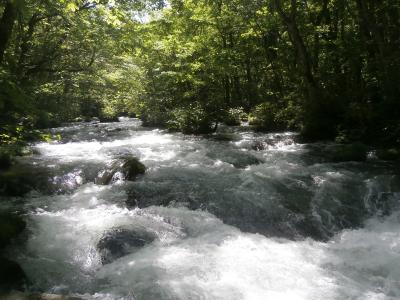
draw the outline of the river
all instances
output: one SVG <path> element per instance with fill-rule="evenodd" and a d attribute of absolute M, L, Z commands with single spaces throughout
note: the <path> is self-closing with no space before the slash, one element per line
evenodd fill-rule
<path fill-rule="evenodd" d="M 74 295 L 84 299 L 136 299 L 141 300 L 174 299 L 222 299 L 226 300 L 301 299 L 400 299 L 400 175 L 396 166 L 375 159 L 372 152 L 366 162 L 332 162 L 326 154 L 333 145 L 328 143 L 310 144 L 299 143 L 296 133 L 265 134 L 252 132 L 248 127 L 221 127 L 217 135 L 198 137 L 141 127 L 139 119 L 124 119 L 116 123 L 89 123 L 75 124 L 51 130 L 62 135 L 61 141 L 33 145 L 37 154 L 19 159 L 19 164 L 32 171 L 37 185 L 23 198 L 9 198 L 0 205 L 22 211 L 28 225 L 25 240 L 9 249 L 8 255 L 22 266 L 30 281 L 29 290 Z M 133 181 L 124 181 L 117 173 L 110 185 L 95 184 L 97 179 L 117 158 L 135 156 L 147 167 L 146 174 Z"/>

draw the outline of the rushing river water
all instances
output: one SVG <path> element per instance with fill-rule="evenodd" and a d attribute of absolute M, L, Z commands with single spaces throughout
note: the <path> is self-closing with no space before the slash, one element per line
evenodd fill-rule
<path fill-rule="evenodd" d="M 38 154 L 20 160 L 21 166 L 34 171 L 36 186 L 25 198 L 12 198 L 2 204 L 22 211 L 28 224 L 25 241 L 9 249 L 9 256 L 20 263 L 30 280 L 29 290 L 75 295 L 85 299 L 137 299 L 141 300 L 186 299 L 262 300 L 267 299 L 400 299 L 400 178 L 398 170 L 392 165 L 371 158 L 365 163 L 333 163 L 326 154 L 331 144 L 300 144 L 293 133 L 271 134 L 254 133 L 248 128 L 221 128 L 222 133 L 206 137 L 197 137 L 141 128 L 139 120 L 125 120 L 119 123 L 99 124 L 79 124 L 53 130 L 63 136 L 60 143 L 42 143 L 35 146 Z M 120 180 L 117 175 L 110 185 L 96 185 L 96 178 L 111 166 L 114 160 L 128 155 L 138 157 L 147 167 L 147 173 L 132 182 Z"/>

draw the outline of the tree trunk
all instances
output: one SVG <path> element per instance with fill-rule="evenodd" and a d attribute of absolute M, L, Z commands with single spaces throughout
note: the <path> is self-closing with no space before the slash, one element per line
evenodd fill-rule
<path fill-rule="evenodd" d="M 6 1 L 6 2 L 3 14 L 0 20 L 0 64 L 2 64 L 3 63 L 4 55 L 6 48 L 11 37 L 14 25 L 17 15 L 17 9 L 15 5 L 14 1 L 10 0 Z"/>
<path fill-rule="evenodd" d="M 281 0 L 274 0 L 275 6 L 288 31 L 289 36 L 296 51 L 297 52 L 298 62 L 301 67 L 301 73 L 306 85 L 307 96 L 307 100 L 304 106 L 305 107 L 305 111 L 303 131 L 303 135 L 311 140 L 315 140 L 329 138 L 333 138 L 335 134 L 335 111 L 334 107 L 330 107 L 327 96 L 318 83 L 314 75 L 313 64 L 311 58 L 304 41 L 301 35 L 296 21 L 297 7 L 297 0 L 291 0 L 290 13 L 286 13 L 283 8 Z"/>
<path fill-rule="evenodd" d="M 307 84 L 307 89 L 313 89 L 317 88 L 317 84 L 313 74 L 312 67 L 312 63 L 309 54 L 307 50 L 303 39 L 300 33 L 295 19 L 296 7 L 296 1 L 292 0 L 291 14 L 287 15 L 284 11 L 280 0 L 275 0 L 275 5 L 278 12 L 283 21 L 287 28 L 290 37 L 292 41 L 297 53 L 300 60 L 300 64 L 302 68 L 302 73 L 305 80 Z"/>

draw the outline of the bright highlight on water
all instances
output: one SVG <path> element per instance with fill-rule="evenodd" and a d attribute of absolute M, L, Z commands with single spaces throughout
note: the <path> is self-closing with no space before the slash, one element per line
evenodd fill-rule
<path fill-rule="evenodd" d="M 261 134 L 245 129 L 222 128 L 216 136 L 196 137 L 142 128 L 138 120 L 125 120 L 118 123 L 77 125 L 56 129 L 64 135 L 61 143 L 42 143 L 35 146 L 40 154 L 20 160 L 25 165 L 43 169 L 53 177 L 48 183 L 56 193 L 49 193 L 46 187 L 39 187 L 22 201 L 15 198 L 10 205 L 25 212 L 29 236 L 27 242 L 10 249 L 9 256 L 18 261 L 31 281 L 28 290 L 73 295 L 85 299 L 230 299 L 234 300 L 293 299 L 366 299 L 387 300 L 400 298 L 400 213 L 398 209 L 400 182 L 396 169 L 390 165 L 372 159 L 365 163 L 333 163 L 323 155 L 329 144 L 298 144 L 294 133 Z M 131 182 L 114 176 L 111 185 L 95 185 L 96 178 L 118 158 L 135 155 L 147 168 L 146 174 Z"/>

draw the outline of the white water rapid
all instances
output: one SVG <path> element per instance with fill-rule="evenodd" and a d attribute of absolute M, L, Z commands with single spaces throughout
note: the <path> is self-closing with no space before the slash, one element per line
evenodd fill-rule
<path fill-rule="evenodd" d="M 37 184 L 24 198 L 10 198 L 1 205 L 21 210 L 27 223 L 25 242 L 17 243 L 9 249 L 8 256 L 20 264 L 29 278 L 29 290 L 78 296 L 83 299 L 192 300 L 270 300 L 369 299 L 379 300 L 400 299 L 400 183 L 398 170 L 392 165 L 371 159 L 364 163 L 337 163 L 329 161 L 325 154 L 330 144 L 298 144 L 294 133 L 270 134 L 253 133 L 249 128 L 222 128 L 219 134 L 206 137 L 197 137 L 142 128 L 138 119 L 106 124 L 77 124 L 53 130 L 63 136 L 62 142 L 42 143 L 35 145 L 38 154 L 20 159 L 20 165 L 37 170 Z M 110 185 L 95 185 L 95 179 L 117 159 L 134 155 L 147 167 L 146 174 L 132 182 L 119 180 L 117 175 Z"/>

